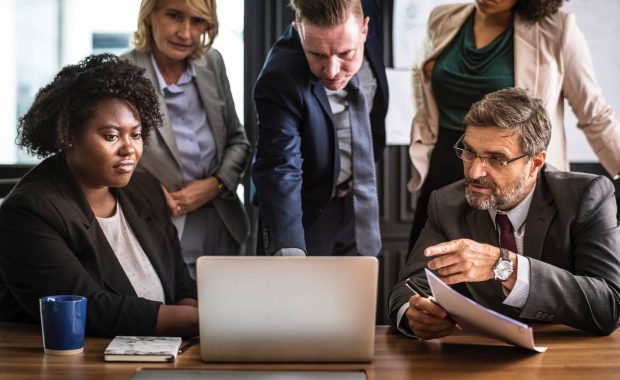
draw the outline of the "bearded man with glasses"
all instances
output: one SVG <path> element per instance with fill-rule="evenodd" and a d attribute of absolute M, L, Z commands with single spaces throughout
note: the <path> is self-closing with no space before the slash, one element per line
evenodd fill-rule
<path fill-rule="evenodd" d="M 426 339 L 450 335 L 454 327 L 443 308 L 426 298 L 412 296 L 404 283 L 408 278 L 425 291 L 429 288 L 423 268 L 429 268 L 456 290 L 486 307 L 518 320 L 555 322 L 598 334 L 611 334 L 620 324 L 620 230 L 617 219 L 613 185 L 607 178 L 588 174 L 560 172 L 545 163 L 551 134 L 551 126 L 541 99 L 530 96 L 527 91 L 517 88 L 509 88 L 489 94 L 473 105 L 465 118 L 465 133 L 454 146 L 456 155 L 463 161 L 465 179 L 433 192 L 428 208 L 429 218 L 417 242 L 409 254 L 399 282 L 392 291 L 390 298 L 390 319 L 401 332 Z"/>

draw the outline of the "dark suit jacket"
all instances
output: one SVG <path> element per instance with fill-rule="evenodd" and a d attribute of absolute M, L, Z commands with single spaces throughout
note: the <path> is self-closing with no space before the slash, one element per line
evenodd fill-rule
<path fill-rule="evenodd" d="M 154 335 L 159 302 L 138 298 L 66 163 L 63 154 L 45 160 L 26 175 L 4 201 L 0 207 L 0 320 L 20 322 L 39 322 L 38 298 L 45 295 L 64 294 L 82 295 L 88 298 L 86 334 L 104 336 L 127 335 Z M 157 273 L 164 289 L 166 305 L 184 298 L 196 298 L 196 286 L 189 273 L 182 258 L 176 232 L 170 220 L 164 197 L 159 184 L 148 175 L 135 172 L 130 183 L 122 189 L 113 189 L 130 226 Z"/>
<path fill-rule="evenodd" d="M 306 250 L 304 231 L 308 229 L 329 201 L 335 187 L 340 168 L 338 142 L 332 113 L 324 87 L 319 79 L 311 73 L 297 33 L 291 26 L 272 48 L 255 86 L 254 95 L 258 117 L 258 132 L 257 153 L 252 175 L 256 188 L 261 220 L 264 227 L 262 232 L 268 255 L 284 247 L 292 247 Z M 364 12 L 370 19 L 368 36 L 365 45 L 365 55 L 377 80 L 378 84 L 370 117 L 375 161 L 380 159 L 385 146 L 385 116 L 387 111 L 388 97 L 387 84 L 382 56 L 380 28 L 377 5 L 373 0 L 363 1 Z"/>
<path fill-rule="evenodd" d="M 514 318 L 559 323 L 595 333 L 608 334 L 614 331 L 620 323 L 620 230 L 616 216 L 616 204 L 613 185 L 607 178 L 579 173 L 559 172 L 547 165 L 540 173 L 526 221 L 523 254 L 528 257 L 531 267 L 529 296 L 522 310 L 503 305 L 504 295 L 499 282 L 493 280 L 455 285 L 455 289 L 487 307 Z M 395 322 L 398 309 L 407 302 L 411 295 L 404 285 L 404 280 L 409 277 L 423 288 L 428 289 L 424 271 L 429 259 L 423 256 L 424 247 L 459 238 L 466 238 L 499 247 L 497 232 L 488 212 L 475 209 L 468 205 L 464 196 L 464 181 L 458 181 L 432 193 L 429 208 L 429 218 L 400 275 L 401 280 L 392 291 L 390 298 L 390 318 Z"/>

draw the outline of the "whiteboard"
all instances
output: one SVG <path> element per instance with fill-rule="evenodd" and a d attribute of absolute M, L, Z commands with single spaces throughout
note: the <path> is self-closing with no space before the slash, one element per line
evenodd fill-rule
<path fill-rule="evenodd" d="M 564 2 L 562 9 L 573 12 L 576 17 L 577 24 L 584 34 L 589 47 L 597 79 L 601 87 L 604 98 L 616 112 L 617 119 L 620 112 L 620 41 L 620 0 L 571 0 Z M 449 3 L 458 3 L 458 0 L 394 0 L 393 17 L 393 57 L 394 67 L 400 69 L 410 69 L 420 50 L 421 45 L 426 32 L 426 23 L 431 10 L 437 5 Z M 576 120 L 567 102 L 565 106 L 565 128 L 568 146 L 568 157 L 571 162 L 598 162 L 584 135 L 576 126 Z M 411 81 L 406 81 L 399 84 L 403 86 L 411 86 Z M 397 89 L 390 88 L 390 92 L 399 93 L 404 92 Z M 411 101 L 411 108 L 415 104 Z"/>

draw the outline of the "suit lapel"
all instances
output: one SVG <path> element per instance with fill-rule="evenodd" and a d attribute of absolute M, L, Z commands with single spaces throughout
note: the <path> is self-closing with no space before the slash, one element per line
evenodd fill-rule
<path fill-rule="evenodd" d="M 212 68 L 208 66 L 205 56 L 204 55 L 199 59 L 194 59 L 191 61 L 194 66 L 196 73 L 195 79 L 198 92 L 204 109 L 207 115 L 208 122 L 214 137 L 218 162 L 221 161 L 225 148 L 226 140 L 226 129 L 221 110 L 225 108 L 224 100 L 224 95 L 218 93 L 218 81 Z M 214 167 L 218 167 L 217 163 Z"/>
<path fill-rule="evenodd" d="M 334 122 L 333 116 L 327 95 L 324 87 L 321 83 L 319 79 L 315 77 L 311 77 L 311 86 L 312 92 L 315 97 L 320 105 L 323 111 L 329 118 L 329 120 L 333 127 Z"/>
<path fill-rule="evenodd" d="M 499 246 L 498 237 L 495 227 L 489 215 L 488 211 L 471 208 L 470 212 L 466 216 L 468 225 L 471 232 L 471 239 L 478 242 L 492 245 Z"/>
<path fill-rule="evenodd" d="M 316 99 L 325 115 L 327 115 L 326 121 L 328 121 L 334 143 L 334 150 L 332 153 L 337 158 L 335 161 L 335 165 L 332 182 L 333 186 L 337 185 L 337 181 L 340 170 L 339 147 L 339 143 L 332 112 L 326 92 L 324 87 L 318 78 L 311 74 L 310 82 L 311 90 L 313 95 Z"/>
<path fill-rule="evenodd" d="M 151 82 L 158 96 L 160 112 L 163 114 L 163 123 L 161 127 L 157 129 L 153 132 L 159 134 L 162 139 L 169 150 L 173 160 L 176 162 L 180 169 L 182 166 L 179 157 L 179 152 L 167 109 L 164 98 L 160 91 L 159 82 L 151 61 L 150 55 L 140 53 L 136 53 L 136 65 L 145 68 L 145 75 Z"/>
<path fill-rule="evenodd" d="M 429 61 L 434 60 L 438 57 L 453 40 L 460 31 L 463 25 L 467 19 L 475 9 L 475 6 L 472 4 L 462 8 L 459 12 L 452 15 L 440 25 L 436 26 L 441 30 L 437 33 L 445 34 L 441 38 L 437 39 L 442 42 L 432 47 L 431 53 L 423 64 Z"/>
<path fill-rule="evenodd" d="M 118 294 L 136 295 L 134 289 L 121 266 L 117 258 L 88 203 L 69 169 L 63 156 L 59 156 L 54 167 L 54 174 L 51 179 L 58 187 L 61 193 L 66 197 L 67 203 L 73 205 L 73 211 L 82 217 L 82 221 L 94 249 L 95 256 L 93 259 L 97 261 L 99 271 L 98 276 L 111 290 Z"/>
<path fill-rule="evenodd" d="M 539 93 L 538 84 L 538 76 L 540 63 L 539 58 L 539 32 L 538 23 L 529 23 L 522 19 L 519 14 L 516 14 L 514 24 L 514 56 L 515 78 L 515 86 L 524 88 L 528 88 Z"/>
<path fill-rule="evenodd" d="M 53 160 L 50 178 L 57 188 L 59 192 L 65 199 L 70 208 L 69 211 L 79 216 L 84 227 L 89 229 L 96 220 L 94 215 L 79 186 L 66 163 L 66 159 L 64 155 L 59 155 L 50 159 Z"/>
<path fill-rule="evenodd" d="M 548 193 L 546 183 L 544 179 L 544 170 L 539 173 L 535 192 L 531 203 L 526 222 L 523 251 L 525 255 L 538 260 L 542 257 L 544 242 L 553 219 L 557 210 L 552 204 L 552 199 L 550 194 Z"/>

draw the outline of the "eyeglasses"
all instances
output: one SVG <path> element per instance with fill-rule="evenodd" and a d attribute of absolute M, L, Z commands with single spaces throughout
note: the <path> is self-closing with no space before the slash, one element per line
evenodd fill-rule
<path fill-rule="evenodd" d="M 492 157 L 478 156 L 472 151 L 464 147 L 462 141 L 464 139 L 464 135 L 459 138 L 459 139 L 454 146 L 455 154 L 456 152 L 457 157 L 464 161 L 464 162 L 471 163 L 477 158 L 481 161 L 482 164 L 485 164 L 492 169 L 499 170 L 512 163 L 522 158 L 530 156 L 527 153 L 517 157 L 511 159 L 503 160 Z"/>

